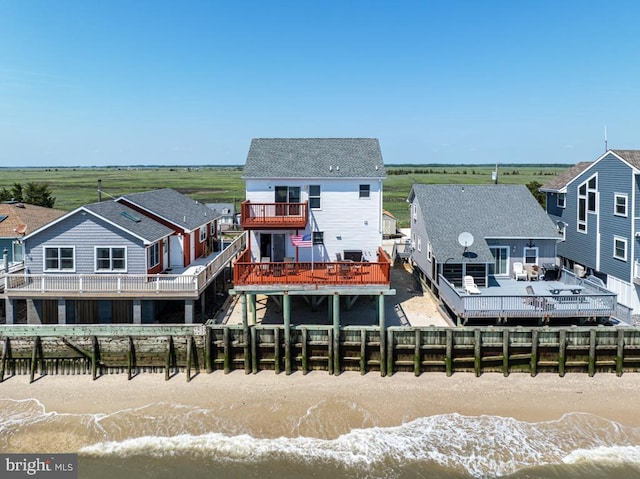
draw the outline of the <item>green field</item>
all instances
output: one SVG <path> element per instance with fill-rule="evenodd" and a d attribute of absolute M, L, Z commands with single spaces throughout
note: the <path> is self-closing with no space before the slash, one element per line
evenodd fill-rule
<path fill-rule="evenodd" d="M 69 210 L 98 200 L 98 179 L 102 180 L 103 199 L 130 193 L 162 188 L 173 188 L 201 202 L 235 202 L 237 208 L 244 197 L 244 182 L 241 178 L 242 167 L 172 167 L 93 168 L 32 168 L 24 169 L 0 168 L 0 188 L 9 188 L 15 183 L 25 184 L 29 182 L 48 183 L 53 195 L 56 199 L 55 208 Z M 491 184 L 493 167 L 488 165 L 479 166 L 465 165 L 412 165 L 392 166 L 386 165 L 388 177 L 384 184 L 384 208 L 396 216 L 400 228 L 408 225 L 409 213 L 406 199 L 412 185 L 417 183 L 434 184 Z M 499 167 L 499 182 L 506 184 L 526 184 L 533 181 L 543 184 L 567 169 L 572 165 L 513 165 Z"/>

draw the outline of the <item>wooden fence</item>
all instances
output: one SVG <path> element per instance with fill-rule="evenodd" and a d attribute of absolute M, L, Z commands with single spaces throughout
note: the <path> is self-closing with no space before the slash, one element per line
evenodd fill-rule
<path fill-rule="evenodd" d="M 162 373 L 169 379 L 180 371 L 185 372 L 187 380 L 202 372 L 245 370 L 246 374 L 269 370 L 286 374 L 319 370 L 338 375 L 344 371 L 375 372 L 384 376 L 400 372 L 419 374 L 434 372 L 450 375 L 456 372 L 471 372 L 478 376 L 486 372 L 541 374 L 587 373 L 590 377 L 597 373 L 640 372 L 640 328 L 586 327 L 551 328 L 497 327 L 459 328 L 429 327 L 419 328 L 391 327 L 382 335 L 377 327 L 342 327 L 337 338 L 331 326 L 293 326 L 287 336 L 282 325 L 235 326 L 171 325 L 31 326 L 15 325 L 0 327 L 1 356 L 0 381 L 15 374 L 29 374 L 32 381 L 39 375 L 60 374 L 87 374 L 96 379 L 105 374 L 126 373 L 129 379 L 143 372 Z"/>

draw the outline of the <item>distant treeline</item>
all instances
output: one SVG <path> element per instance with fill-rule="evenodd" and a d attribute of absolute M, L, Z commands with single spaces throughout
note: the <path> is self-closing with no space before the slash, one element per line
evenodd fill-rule
<path fill-rule="evenodd" d="M 421 174 L 440 174 L 469 175 L 467 174 L 476 175 L 487 175 L 491 174 L 493 170 L 488 171 L 486 170 L 479 171 L 475 169 L 468 170 L 466 169 L 452 169 L 448 170 L 444 169 L 440 170 L 433 168 L 398 168 L 395 167 L 387 169 L 387 175 L 398 175 Z M 519 175 L 521 174 L 519 170 L 515 169 L 508 171 L 504 169 L 499 169 L 499 175 L 505 176 L 514 175 Z M 541 169 L 536 173 L 540 176 L 556 176 L 557 172 L 549 168 L 548 170 Z"/>

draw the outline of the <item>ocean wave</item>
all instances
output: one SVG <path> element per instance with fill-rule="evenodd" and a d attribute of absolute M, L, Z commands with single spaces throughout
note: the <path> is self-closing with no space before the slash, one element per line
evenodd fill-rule
<path fill-rule="evenodd" d="M 572 452 L 563 459 L 563 462 L 567 464 L 576 464 L 588 462 L 596 462 L 599 464 L 614 466 L 624 464 L 634 465 L 640 468 L 640 446 L 619 446 L 602 446 L 591 449 L 578 449 Z"/>
<path fill-rule="evenodd" d="M 221 462 L 251 462 L 286 461 L 332 463 L 354 469 L 396 470 L 404 464 L 434 464 L 475 477 L 501 477 L 525 468 L 549 464 L 560 464 L 575 451 L 610 447 L 615 444 L 633 447 L 640 442 L 640 432 L 635 428 L 630 428 L 589 414 L 571 413 L 556 421 L 528 423 L 509 418 L 490 416 L 468 417 L 457 414 L 441 415 L 418 419 L 396 427 L 356 429 L 335 439 L 321 439 L 310 437 L 257 438 L 246 434 L 232 436 L 214 432 L 200 435 L 146 436 L 117 441 L 102 442 L 82 448 L 81 454 L 89 456 L 116 456 L 120 457 L 149 456 L 153 457 L 186 456 Z"/>

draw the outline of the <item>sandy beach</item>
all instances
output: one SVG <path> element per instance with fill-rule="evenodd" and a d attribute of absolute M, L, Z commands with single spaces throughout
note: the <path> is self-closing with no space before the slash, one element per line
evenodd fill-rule
<path fill-rule="evenodd" d="M 327 415 L 336 414 L 340 418 L 319 434 L 325 438 L 332 438 L 358 427 L 389 426 L 399 425 L 420 417 L 456 413 L 467 416 L 492 415 L 509 417 L 528 422 L 555 420 L 567 413 L 585 412 L 630 426 L 640 426 L 640 415 L 636 412 L 640 401 L 640 375 L 630 374 L 620 377 L 610 374 L 601 374 L 592 378 L 577 374 L 561 378 L 555 375 L 512 375 L 506 378 L 498 374 L 486 374 L 478 378 L 468 374 L 457 374 L 449 378 L 442 374 L 424 374 L 419 377 L 401 373 L 385 378 L 372 374 L 344 373 L 337 377 L 320 372 L 287 376 L 266 372 L 255 375 L 234 372 L 227 375 L 221 373 L 201 374 L 188 383 L 181 374 L 165 382 L 162 375 L 142 374 L 129 381 L 125 375 L 108 375 L 93 381 L 87 376 L 67 376 L 45 377 L 29 385 L 27 376 L 13 377 L 0 384 L 0 399 L 21 400 L 35 398 L 42 403 L 47 413 L 69 414 L 106 414 L 158 404 L 181 405 L 206 409 L 225 417 L 239 431 L 262 437 L 274 437 L 291 434 L 293 422 L 300 421 L 314 408 L 316 413 L 325 407 Z"/>

